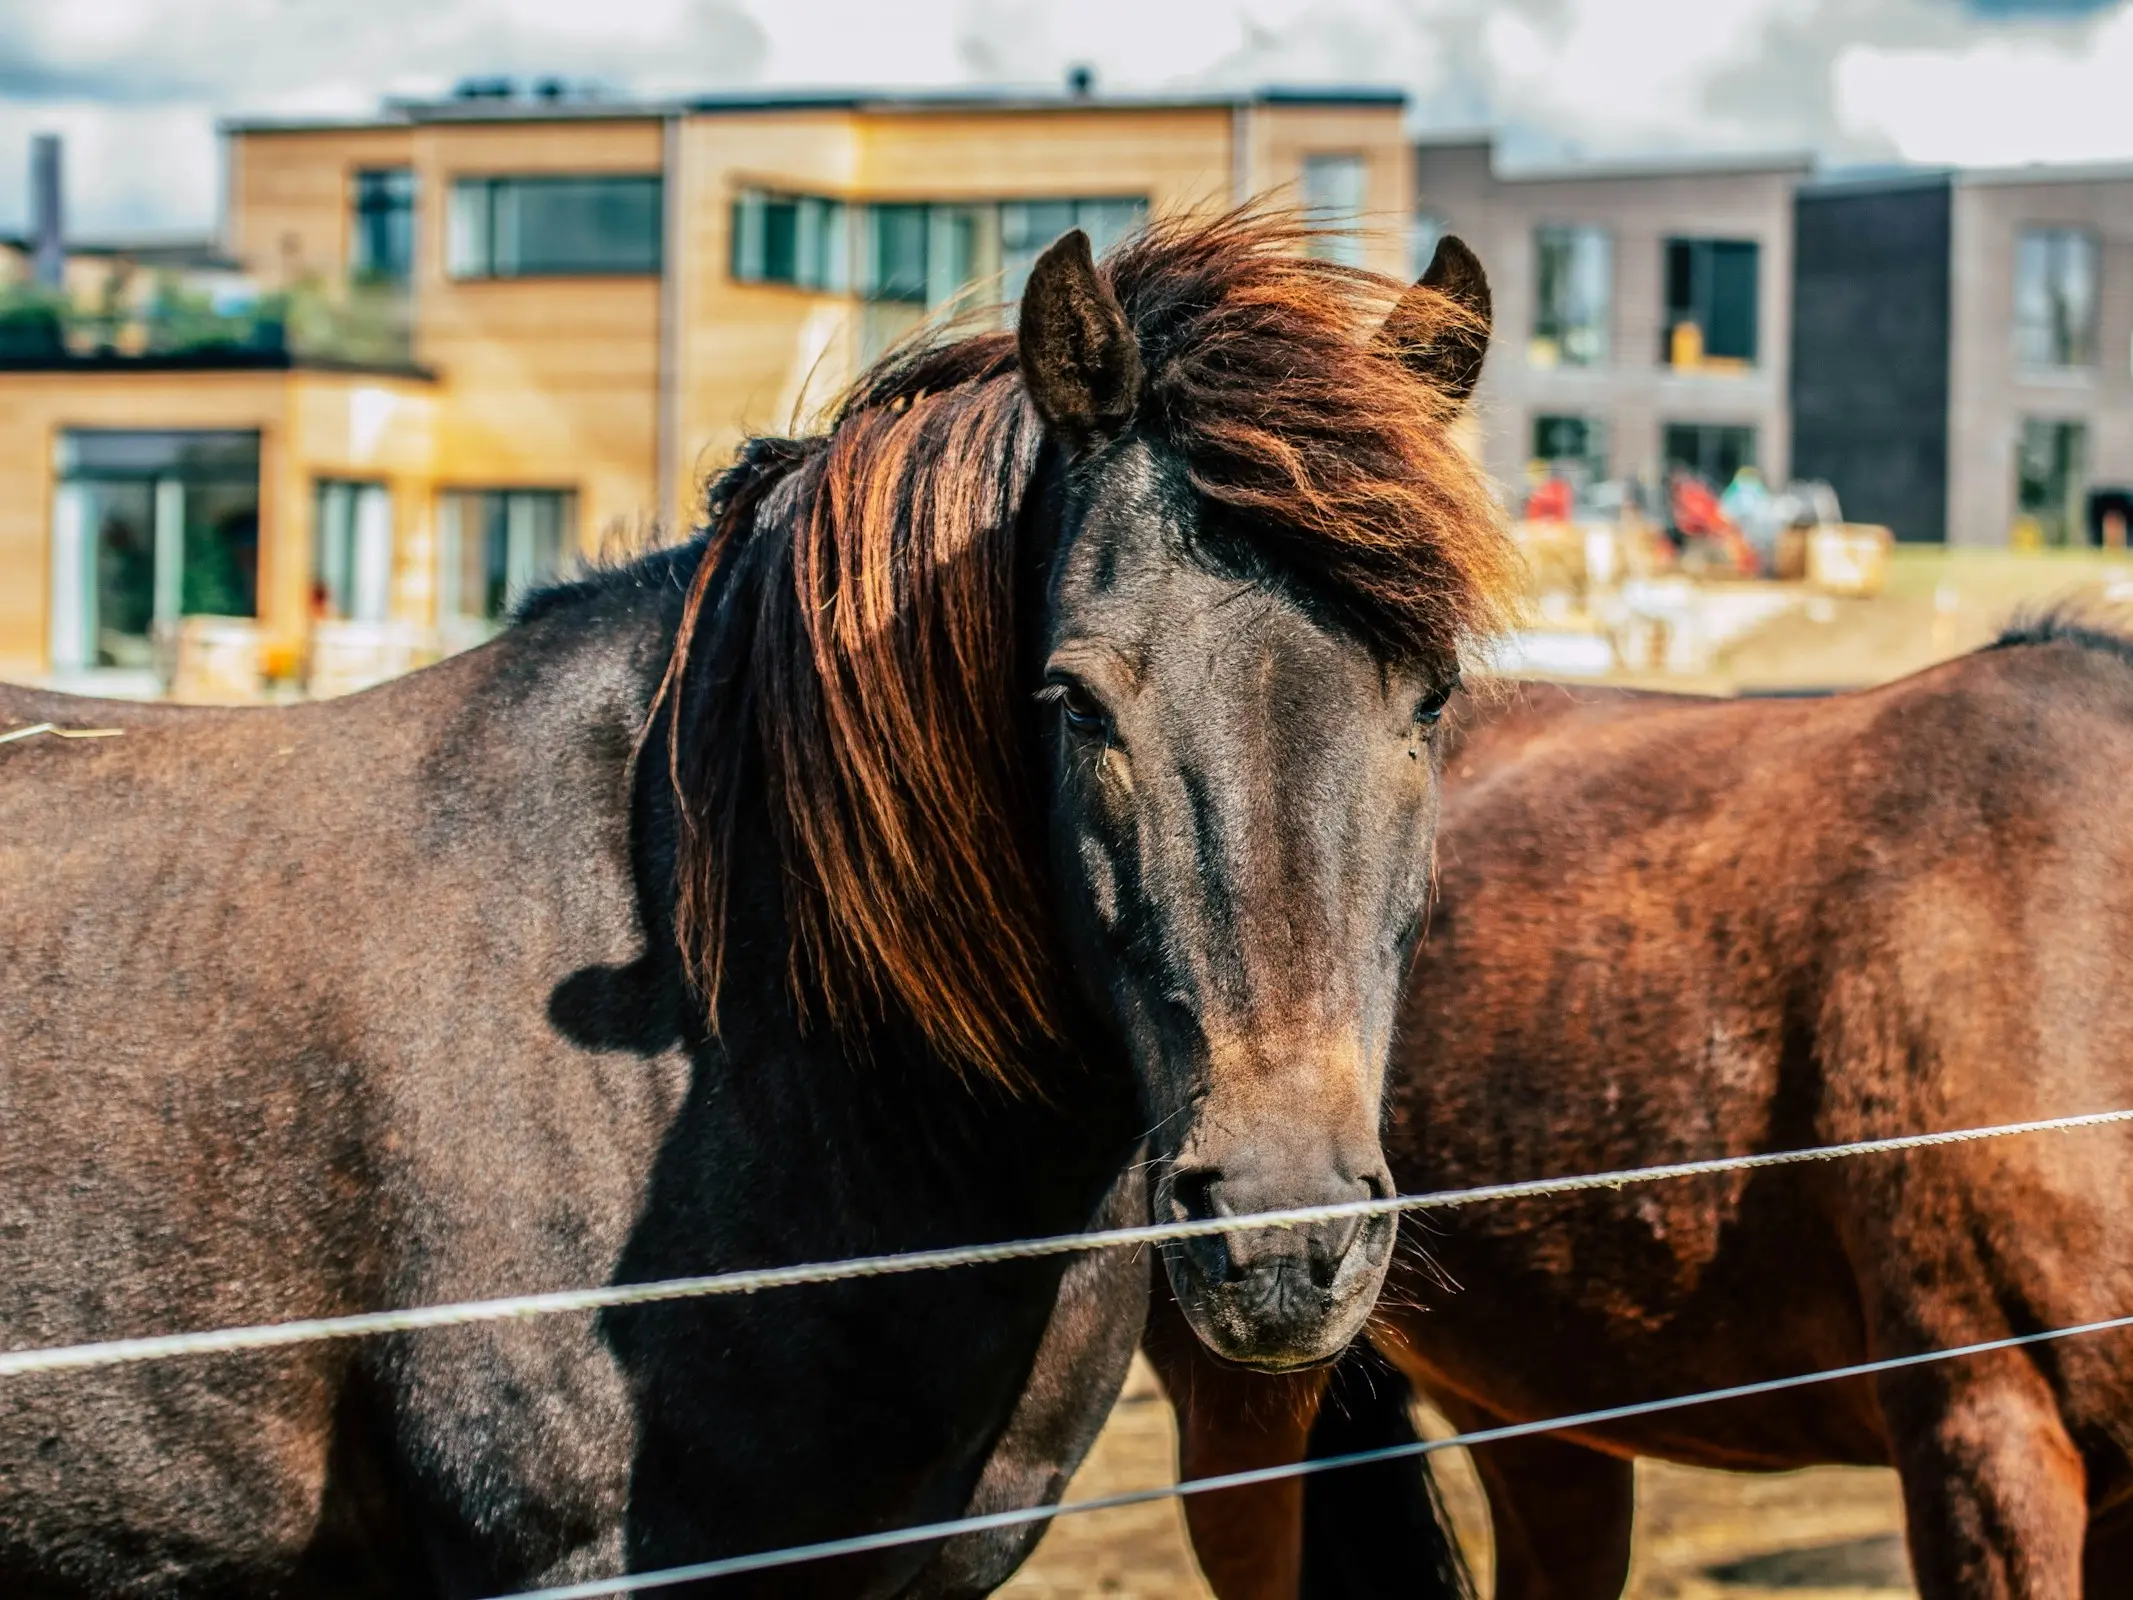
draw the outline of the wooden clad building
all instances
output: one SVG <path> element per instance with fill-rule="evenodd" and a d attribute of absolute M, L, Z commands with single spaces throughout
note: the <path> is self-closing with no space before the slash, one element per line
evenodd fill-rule
<path fill-rule="evenodd" d="M 223 247 L 256 293 L 159 291 L 127 325 L 20 303 L 0 314 L 0 677 L 142 689 L 169 676 L 167 640 L 192 615 L 256 617 L 263 675 L 294 682 L 322 625 L 399 626 L 446 650 L 482 637 L 516 593 L 620 533 L 688 525 L 704 479 L 749 432 L 790 428 L 903 332 L 956 306 L 1012 299 L 1037 252 L 1074 225 L 1106 244 L 1148 214 L 1276 194 L 1359 232 L 1329 246 L 1389 272 L 1407 271 L 1413 171 L 1397 92 L 1274 91 L 1141 100 L 988 94 L 739 96 L 652 105 L 490 92 L 396 106 L 362 123 L 230 123 Z"/>

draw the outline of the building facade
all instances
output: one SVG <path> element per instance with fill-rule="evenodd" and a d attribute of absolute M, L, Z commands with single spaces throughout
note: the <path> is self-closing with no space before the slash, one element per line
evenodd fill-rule
<path fill-rule="evenodd" d="M 1488 269 L 1495 301 L 1496 339 L 1478 397 L 1490 468 L 1512 491 L 1543 467 L 1587 480 L 1636 479 L 1655 484 L 1670 466 L 1685 465 L 1723 482 L 1744 464 L 1782 481 L 1790 469 L 1790 331 L 1794 192 L 1809 169 L 1805 159 L 1684 166 L 1645 166 L 1506 175 L 1497 170 L 1491 141 L 1423 142 L 1416 159 L 1418 234 L 1455 231 L 1475 247 Z"/>
<path fill-rule="evenodd" d="M 156 638 L 195 615 L 254 617 L 268 675 L 295 671 L 320 620 L 406 624 L 448 648 L 484 636 L 519 591 L 614 538 L 692 521 L 703 481 L 749 433 L 788 430 L 825 405 L 872 356 L 928 318 L 1013 297 L 1037 252 L 1077 225 L 1103 246 L 1151 213 L 1216 208 L 1272 192 L 1356 231 L 1325 248 L 1389 272 L 1405 270 L 1412 159 L 1398 93 L 1272 90 L 1242 95 L 1119 101 L 1078 96 L 730 97 L 655 105 L 475 93 L 351 123 L 231 123 L 222 254 L 242 269 L 252 300 L 223 285 L 159 288 L 124 318 L 15 298 L 0 316 L 0 558 L 0 675 L 95 687 L 100 677 L 144 670 Z"/>

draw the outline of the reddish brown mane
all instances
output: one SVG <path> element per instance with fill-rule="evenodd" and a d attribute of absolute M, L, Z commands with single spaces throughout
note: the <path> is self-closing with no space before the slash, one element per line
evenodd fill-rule
<path fill-rule="evenodd" d="M 841 1025 L 899 1013 L 950 1060 L 1012 1081 L 1033 1049 L 1059 1033 L 1017 685 L 1016 529 L 1043 435 L 1017 375 L 1013 335 L 991 331 L 896 353 L 859 379 L 823 436 L 754 442 L 712 491 L 706 543 L 663 692 L 682 826 L 678 930 L 703 993 L 715 1005 L 721 968 L 730 841 L 748 762 L 757 763 L 784 854 L 795 992 Z M 1482 474 L 1448 434 L 1453 404 L 1412 376 L 1375 337 L 1402 285 L 1303 255 L 1308 231 L 1289 218 L 1242 214 L 1214 221 L 1159 221 L 1102 266 L 1141 344 L 1147 384 L 1135 428 L 1179 453 L 1202 494 L 1235 512 L 1268 565 L 1326 597 L 1389 657 L 1443 661 L 1500 620 L 1511 560 Z"/>

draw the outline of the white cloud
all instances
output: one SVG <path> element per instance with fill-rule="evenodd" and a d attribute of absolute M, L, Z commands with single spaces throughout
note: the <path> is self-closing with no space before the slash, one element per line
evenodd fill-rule
<path fill-rule="evenodd" d="M 2094 19 L 2018 24 L 1978 19 L 1961 0 L 596 0 L 0 0 L 0 227 L 22 217 L 29 133 L 50 127 L 67 135 L 71 211 L 78 229 L 206 228 L 213 219 L 218 166 L 210 125 L 217 114 L 362 112 L 386 93 L 439 93 L 468 73 L 591 76 L 629 92 L 666 93 L 733 85 L 902 87 L 1055 81 L 1072 62 L 1095 66 L 1101 86 L 1119 90 L 1274 82 L 1363 82 L 1406 86 L 1420 126 L 1500 126 L 1510 154 L 1612 154 L 1753 148 L 1978 162 L 2133 153 L 2133 123 L 2121 125 L 2112 110 L 2133 63 L 2133 0 L 2110 0 Z"/>
<path fill-rule="evenodd" d="M 1843 52 L 1833 68 L 1837 107 L 1844 126 L 1861 136 L 1883 136 L 1904 159 L 1930 163 L 1982 165 L 2133 158 L 2133 121 L 2125 116 L 2126 84 L 2133 79 L 2133 9 L 2121 9 L 2079 29 L 1921 49 L 1856 46 Z"/>

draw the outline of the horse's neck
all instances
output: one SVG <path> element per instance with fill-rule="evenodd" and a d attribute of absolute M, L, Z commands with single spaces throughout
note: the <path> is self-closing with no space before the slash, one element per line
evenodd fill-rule
<path fill-rule="evenodd" d="M 993 1083 L 969 1079 L 931 1052 L 907 1028 L 879 1025 L 839 1037 L 816 1009 L 804 1014 L 790 984 L 780 867 L 759 792 L 750 794 L 735 843 L 727 963 L 721 980 L 719 1034 L 701 1047 L 700 1070 L 715 1075 L 724 1107 L 742 1119 L 747 1136 L 773 1141 L 806 1167 L 783 1175 L 811 1196 L 810 1210 L 868 1232 L 892 1225 L 912 1241 L 1079 1228 L 1129 1156 L 1137 1128 L 1134 1098 L 1122 1071 L 1062 1052 L 1040 1076 L 1046 1097 L 1014 1096 Z"/>

